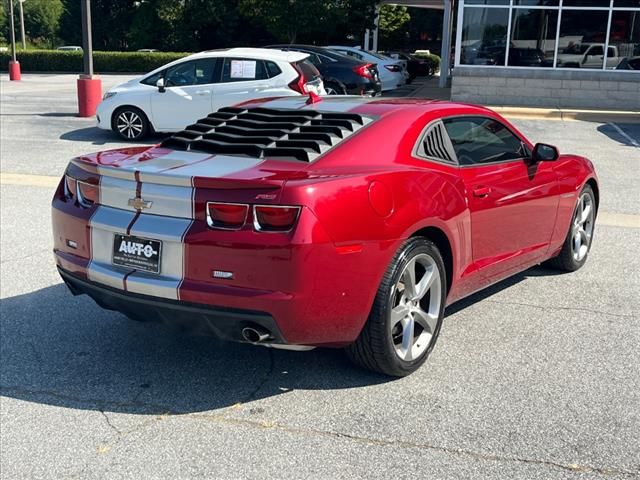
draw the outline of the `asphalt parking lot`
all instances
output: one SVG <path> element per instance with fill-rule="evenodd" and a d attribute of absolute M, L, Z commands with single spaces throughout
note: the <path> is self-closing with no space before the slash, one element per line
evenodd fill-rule
<path fill-rule="evenodd" d="M 125 145 L 109 133 L 94 128 L 94 120 L 75 117 L 75 76 L 24 75 L 22 83 L 9 83 L 4 74 L 0 83 L 0 221 L 0 470 L 2 478 L 277 478 L 584 479 L 640 477 L 640 274 L 640 123 L 511 119 L 530 139 L 559 145 L 560 150 L 588 156 L 595 164 L 601 181 L 601 202 L 595 242 L 585 269 L 562 275 L 542 267 L 531 269 L 449 308 L 440 339 L 426 366 L 408 378 L 393 380 L 354 368 L 339 351 L 286 352 L 218 342 L 208 338 L 178 335 L 160 326 L 133 323 L 117 313 L 103 311 L 86 297 L 72 297 L 57 275 L 51 254 L 50 203 L 54 182 L 73 155 Z M 105 89 L 127 77 L 103 77 Z"/>

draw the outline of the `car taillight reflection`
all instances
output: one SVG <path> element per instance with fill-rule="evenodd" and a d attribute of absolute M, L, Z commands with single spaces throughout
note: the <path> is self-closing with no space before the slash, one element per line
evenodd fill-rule
<path fill-rule="evenodd" d="M 254 228 L 259 231 L 284 232 L 291 230 L 295 224 L 300 211 L 300 207 L 294 206 L 260 206 L 254 206 Z"/>
<path fill-rule="evenodd" d="M 207 222 L 210 228 L 215 228 L 233 230 L 237 230 L 243 227 L 246 222 L 249 209 L 249 205 L 245 204 L 224 203 L 216 202 L 209 202 L 207 205 Z"/>

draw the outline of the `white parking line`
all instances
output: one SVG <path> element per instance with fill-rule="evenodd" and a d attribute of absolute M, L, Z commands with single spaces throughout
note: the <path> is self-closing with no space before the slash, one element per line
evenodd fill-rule
<path fill-rule="evenodd" d="M 8 173 L 0 172 L 0 185 L 12 185 L 51 188 L 56 188 L 61 177 L 53 176 Z M 640 215 L 600 211 L 597 217 L 597 225 L 607 226 L 629 228 L 640 229 Z"/>
<path fill-rule="evenodd" d="M 640 145 L 637 141 L 627 134 L 624 130 L 614 123 L 612 122 L 611 122 L 607 124 L 611 126 L 616 130 L 616 131 L 626 139 L 629 143 L 635 147 L 640 147 Z"/>

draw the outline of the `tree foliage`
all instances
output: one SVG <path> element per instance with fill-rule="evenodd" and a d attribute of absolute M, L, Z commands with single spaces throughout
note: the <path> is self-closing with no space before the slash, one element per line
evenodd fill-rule
<path fill-rule="evenodd" d="M 47 43 L 52 47 L 58 32 L 60 19 L 63 12 L 63 5 L 61 0 L 28 0 L 23 3 L 23 9 L 26 35 L 33 40 L 37 40 L 41 43 Z"/>
<path fill-rule="evenodd" d="M 394 32 L 405 26 L 411 17 L 406 6 L 383 5 L 380 10 L 379 27 L 381 32 L 388 33 Z"/>
<path fill-rule="evenodd" d="M 356 45 L 361 43 L 365 29 L 373 27 L 377 0 L 91 0 L 93 45 L 96 50 L 136 50 L 142 48 L 153 48 L 165 51 L 195 51 L 244 45 L 253 46 L 292 42 L 321 45 L 332 44 Z M 41 45 L 81 45 L 82 40 L 80 0 L 26 0 L 24 4 L 27 35 L 32 42 Z M 407 46 L 413 42 L 412 38 L 433 38 L 437 35 L 441 14 L 420 9 L 409 10 L 402 6 L 383 5 L 381 9 L 379 21 L 381 48 Z M 8 0 L 0 0 L 0 37 L 8 38 Z M 20 24 L 16 17 L 16 30 Z"/>

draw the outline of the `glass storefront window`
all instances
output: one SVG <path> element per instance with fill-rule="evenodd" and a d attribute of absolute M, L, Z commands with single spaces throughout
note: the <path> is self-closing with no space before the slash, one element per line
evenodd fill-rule
<path fill-rule="evenodd" d="M 458 30 L 460 50 L 457 59 L 460 65 L 468 65 L 549 68 L 640 70 L 640 0 L 463 0 L 463 8 Z"/>
<path fill-rule="evenodd" d="M 604 50 L 609 10 L 563 10 L 561 19 L 560 32 L 558 43 L 557 68 L 577 68 L 602 69 L 604 62 Z"/>
<path fill-rule="evenodd" d="M 512 17 L 510 46 L 507 66 L 546 67 L 553 67 L 558 10 L 534 9 L 519 9 L 513 9 Z"/>
<path fill-rule="evenodd" d="M 640 11 L 614 11 L 612 15 L 611 26 L 609 36 L 609 56 L 607 59 L 607 69 L 615 68 L 627 70 L 640 70 Z"/>
<path fill-rule="evenodd" d="M 509 5 L 509 0 L 467 0 L 464 4 L 471 5 Z"/>
<path fill-rule="evenodd" d="M 460 63 L 470 65 L 504 65 L 509 10 L 505 8 L 467 8 L 464 12 L 462 29 L 461 54 Z"/>
<path fill-rule="evenodd" d="M 598 7 L 609 8 L 610 4 L 610 0 L 563 0 L 563 7 Z"/>
<path fill-rule="evenodd" d="M 559 0 L 514 0 L 514 5 L 519 6 L 559 6 Z"/>

